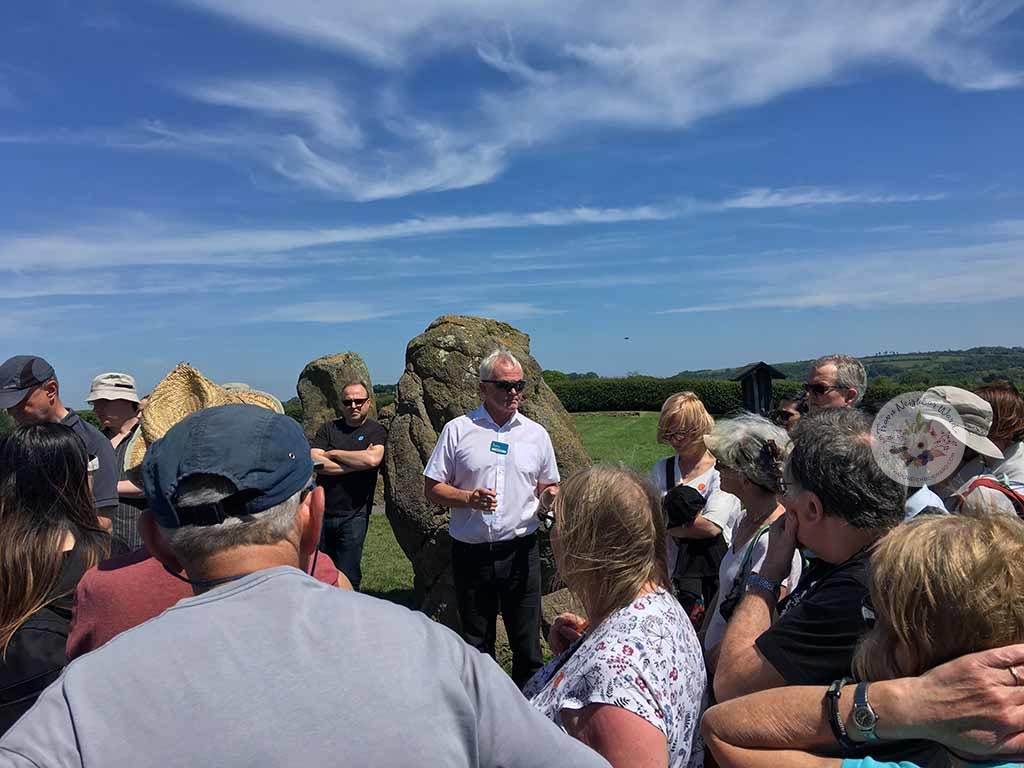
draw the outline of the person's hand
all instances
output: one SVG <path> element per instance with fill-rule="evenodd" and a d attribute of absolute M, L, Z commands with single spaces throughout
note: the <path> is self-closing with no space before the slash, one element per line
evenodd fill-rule
<path fill-rule="evenodd" d="M 557 655 L 568 649 L 570 645 L 579 638 L 588 625 L 587 620 L 575 614 L 567 612 L 558 615 L 552 624 L 548 634 L 548 643 L 553 653 Z"/>
<path fill-rule="evenodd" d="M 769 530 L 769 541 L 767 553 L 759 572 L 763 577 L 776 581 L 781 581 L 789 575 L 792 565 L 792 559 L 797 546 L 797 539 L 798 519 L 795 513 L 788 511 L 774 522 Z"/>
<path fill-rule="evenodd" d="M 997 755 L 1004 759 L 1017 760 L 1024 758 L 1024 686 L 1017 682 L 1024 683 L 1024 643 L 964 656 L 934 668 L 919 677 L 896 681 L 905 691 L 899 698 L 907 710 L 904 717 L 912 726 L 906 737 L 927 739 L 936 741 L 969 758 Z"/>
<path fill-rule="evenodd" d="M 540 505 L 543 509 L 548 510 L 552 507 L 555 498 L 558 494 L 559 490 L 559 485 L 552 485 L 544 489 L 539 498 Z"/>
<path fill-rule="evenodd" d="M 479 488 L 472 491 L 468 497 L 467 504 L 470 508 L 484 512 L 491 512 L 496 508 L 497 502 L 496 493 L 493 489 Z"/>

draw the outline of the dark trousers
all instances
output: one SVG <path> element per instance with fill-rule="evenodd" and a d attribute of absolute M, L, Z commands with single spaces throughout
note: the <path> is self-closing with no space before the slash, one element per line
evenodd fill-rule
<path fill-rule="evenodd" d="M 369 516 L 365 513 L 346 518 L 324 517 L 321 538 L 321 549 L 332 558 L 337 568 L 344 573 L 355 589 L 359 589 L 362 574 L 361 569 L 361 561 L 367 530 Z"/>
<path fill-rule="evenodd" d="M 500 608 L 506 628 L 512 653 L 512 679 L 521 688 L 543 664 L 539 637 L 541 612 L 541 578 L 539 552 L 536 534 L 508 541 L 479 544 L 469 544 L 452 540 L 452 567 L 463 638 L 468 644 L 494 657 L 495 648 L 496 619 Z"/>

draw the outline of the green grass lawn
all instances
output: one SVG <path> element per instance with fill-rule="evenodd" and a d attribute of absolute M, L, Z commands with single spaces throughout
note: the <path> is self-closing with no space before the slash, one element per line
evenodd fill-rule
<path fill-rule="evenodd" d="M 658 414 L 654 412 L 644 412 L 637 416 L 622 416 L 607 414 L 580 414 L 575 416 L 576 425 L 581 435 L 585 449 L 595 462 L 622 462 L 646 475 L 657 460 L 671 454 L 671 449 L 654 441 Z M 373 514 L 370 519 L 362 563 L 363 575 L 361 591 L 412 607 L 412 595 L 413 573 L 411 565 L 398 544 L 387 519 L 383 514 Z"/>

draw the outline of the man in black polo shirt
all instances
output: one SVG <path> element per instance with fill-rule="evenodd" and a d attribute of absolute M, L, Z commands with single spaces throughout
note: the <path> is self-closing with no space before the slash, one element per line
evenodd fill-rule
<path fill-rule="evenodd" d="M 82 440 L 90 457 L 97 460 L 98 466 L 93 474 L 92 488 L 96 509 L 101 516 L 110 518 L 118 503 L 117 485 L 118 473 L 113 449 L 108 439 L 98 430 L 62 404 L 59 395 L 59 385 L 53 368 L 44 358 L 28 355 L 18 355 L 10 358 L 0 366 L 0 404 L 19 425 L 48 422 L 61 423 L 75 431 Z"/>
<path fill-rule="evenodd" d="M 365 382 L 351 382 L 342 389 L 342 418 L 322 424 L 311 443 L 311 457 L 317 465 L 318 481 L 325 491 L 325 511 L 323 523 L 322 548 L 358 590 L 361 579 L 361 558 L 379 470 L 383 458 L 387 434 L 382 426 L 368 417 L 370 406 L 370 392 Z"/>
<path fill-rule="evenodd" d="M 873 544 L 903 520 L 906 488 L 883 472 L 871 452 L 871 422 L 855 409 L 833 408 L 815 411 L 800 420 L 793 433 L 794 446 L 786 467 L 786 491 L 782 499 L 787 513 L 771 527 L 768 551 L 759 572 L 749 575 L 745 592 L 725 631 L 713 688 L 719 701 L 782 685 L 825 685 L 850 674 L 855 645 L 874 619 L 870 610 L 868 562 Z M 793 554 L 798 543 L 816 555 L 792 593 L 779 602 L 779 583 L 789 572 Z"/>

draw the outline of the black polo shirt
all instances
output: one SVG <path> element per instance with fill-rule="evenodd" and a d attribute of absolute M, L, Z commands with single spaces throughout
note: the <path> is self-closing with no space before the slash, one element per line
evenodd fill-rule
<path fill-rule="evenodd" d="M 338 475 L 318 474 L 318 482 L 325 490 L 325 516 L 344 519 L 370 513 L 379 471 L 379 466 L 372 469 Z M 311 443 L 311 447 L 325 451 L 334 450 L 357 451 L 366 449 L 370 444 L 384 446 L 388 435 L 379 423 L 369 419 L 357 427 L 348 426 L 342 417 L 321 426 Z"/>
<path fill-rule="evenodd" d="M 858 640 L 870 627 L 864 608 L 869 601 L 869 548 L 845 561 L 834 565 L 816 559 L 805 572 L 793 592 L 779 603 L 779 619 L 756 640 L 756 646 L 761 653 L 783 677 L 788 685 L 827 685 L 839 678 L 851 675 L 851 664 Z"/>

